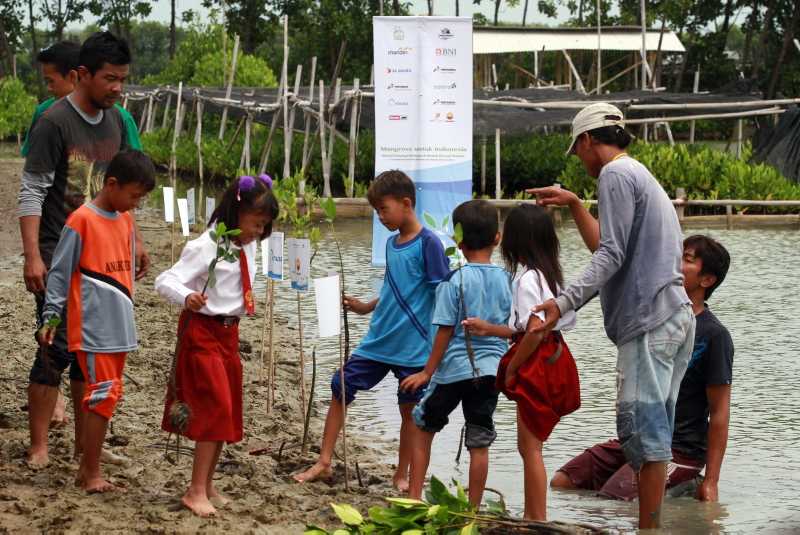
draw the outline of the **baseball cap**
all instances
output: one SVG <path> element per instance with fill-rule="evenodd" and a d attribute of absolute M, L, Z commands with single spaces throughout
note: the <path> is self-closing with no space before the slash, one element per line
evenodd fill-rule
<path fill-rule="evenodd" d="M 565 155 L 569 156 L 573 151 L 577 139 L 582 133 L 599 128 L 616 125 L 625 128 L 623 113 L 615 106 L 607 103 L 599 102 L 587 106 L 577 113 L 572 122 L 572 141 Z"/>

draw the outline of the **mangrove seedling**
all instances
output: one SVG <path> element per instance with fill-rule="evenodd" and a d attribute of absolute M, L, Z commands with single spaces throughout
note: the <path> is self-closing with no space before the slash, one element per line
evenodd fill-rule
<path fill-rule="evenodd" d="M 469 317 L 464 297 L 463 276 L 463 269 L 464 265 L 462 260 L 463 256 L 458 252 L 458 245 L 463 241 L 463 230 L 461 224 L 457 223 L 454 228 L 454 233 L 452 239 L 456 245 L 446 248 L 445 253 L 448 257 L 457 262 L 459 275 L 459 305 L 465 319 Z M 468 357 L 472 370 L 474 379 L 477 380 L 479 374 L 475 362 L 475 355 L 472 343 L 471 333 L 468 328 L 463 328 L 466 349 Z"/>

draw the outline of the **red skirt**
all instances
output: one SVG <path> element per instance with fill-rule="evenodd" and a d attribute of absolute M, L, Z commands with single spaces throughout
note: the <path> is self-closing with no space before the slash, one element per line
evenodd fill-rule
<path fill-rule="evenodd" d="M 562 416 L 572 413 L 580 407 L 580 389 L 577 368 L 568 346 L 559 332 L 553 331 L 548 333 L 533 353 L 519 368 L 507 389 L 505 383 L 506 369 L 515 354 L 521 337 L 515 337 L 514 342 L 500 362 L 496 379 L 496 388 L 517 403 L 520 415 L 524 424 L 538 439 L 545 442 Z"/>
<path fill-rule="evenodd" d="M 169 415 L 170 409 L 176 398 L 190 408 L 190 417 L 186 429 L 180 434 L 194 441 L 212 441 L 239 442 L 243 436 L 243 400 L 242 367 L 239 355 L 238 324 L 227 325 L 215 318 L 197 313 L 190 313 L 184 310 L 180 316 L 178 336 L 180 341 L 176 367 L 176 387 L 174 395 L 168 386 L 162 429 L 171 433 L 178 432 L 171 423 Z"/>

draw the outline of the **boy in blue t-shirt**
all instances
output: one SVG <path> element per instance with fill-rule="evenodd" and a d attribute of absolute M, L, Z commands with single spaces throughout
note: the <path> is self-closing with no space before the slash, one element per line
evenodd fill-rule
<path fill-rule="evenodd" d="M 465 443 L 470 453 L 469 488 L 469 502 L 476 507 L 480 505 L 488 473 L 489 447 L 496 438 L 493 416 L 498 400 L 495 379 L 499 363 L 508 346 L 504 338 L 472 335 L 468 346 L 462 323 L 468 316 L 477 317 L 494 324 L 507 325 L 512 302 L 509 274 L 502 268 L 491 263 L 491 256 L 500 239 L 497 210 L 485 200 L 472 200 L 459 205 L 453 213 L 453 223 L 461 225 L 463 237 L 458 245 L 468 263 L 452 273 L 437 288 L 433 324 L 438 327 L 431 352 L 424 369 L 402 381 L 401 389 L 408 392 L 417 392 L 430 381 L 424 396 L 413 411 L 414 421 L 421 431 L 419 440 L 412 457 L 409 497 L 420 499 L 429 462 L 433 436 L 448 423 L 448 416 L 461 403 L 466 423 Z"/>
<path fill-rule="evenodd" d="M 358 390 L 370 390 L 391 371 L 399 381 L 422 370 L 432 346 L 431 317 L 433 312 L 436 286 L 449 274 L 449 262 L 438 237 L 420 224 L 415 213 L 415 186 L 411 179 L 399 170 L 382 172 L 370 186 L 367 197 L 383 225 L 391 231 L 400 231 L 387 240 L 384 283 L 378 298 L 367 303 L 345 296 L 345 307 L 359 314 L 374 312 L 367 333 L 344 366 L 345 402 L 349 406 Z M 339 369 L 332 377 L 333 396 L 326 419 L 320 455 L 316 464 L 293 478 L 299 482 L 332 477 L 331 463 L 336 441 L 344 419 L 344 408 L 341 403 L 342 389 Z M 402 420 L 400 435 L 399 459 L 393 482 L 398 490 L 405 492 L 408 487 L 408 474 L 416 432 L 410 413 L 422 396 L 424 388 L 410 393 L 398 389 L 398 402 Z"/>

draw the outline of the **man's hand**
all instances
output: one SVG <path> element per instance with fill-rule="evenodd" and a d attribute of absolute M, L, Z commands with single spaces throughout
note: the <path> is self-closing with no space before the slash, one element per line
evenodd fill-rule
<path fill-rule="evenodd" d="M 186 308 L 194 312 L 198 312 L 206 304 L 208 297 L 199 293 L 195 292 L 188 295 L 185 300 L 185 304 Z"/>
<path fill-rule="evenodd" d="M 477 336 L 490 336 L 491 324 L 488 322 L 482 319 L 474 317 L 470 317 L 462 321 L 462 326 L 471 334 Z"/>
<path fill-rule="evenodd" d="M 40 346 L 47 346 L 52 345 L 56 334 L 56 327 L 49 325 L 45 325 L 38 331 L 36 337 L 38 342 Z"/>
<path fill-rule="evenodd" d="M 528 189 L 527 188 L 526 193 L 535 195 L 537 200 L 537 204 L 544 206 L 552 205 L 561 206 L 568 206 L 581 200 L 572 192 L 555 186 L 548 186 L 548 187 Z"/>
<path fill-rule="evenodd" d="M 348 296 L 344 296 L 344 304 L 347 309 L 361 315 L 367 314 L 371 312 L 372 310 L 369 303 L 366 303 L 356 298 Z"/>
<path fill-rule="evenodd" d="M 426 385 L 430 381 L 431 375 L 423 370 L 405 378 L 400 385 L 400 389 L 405 392 L 415 392 Z"/>
<path fill-rule="evenodd" d="M 710 502 L 718 502 L 718 487 L 717 482 L 705 479 L 698 488 L 697 495 L 697 499 L 701 501 Z"/>
<path fill-rule="evenodd" d="M 29 292 L 36 293 L 42 293 L 45 289 L 45 282 L 47 273 L 47 269 L 41 257 L 37 254 L 36 256 L 26 257 L 24 262 L 23 273 L 26 288 Z"/>
<path fill-rule="evenodd" d="M 136 255 L 135 261 L 136 267 L 135 280 L 139 280 L 146 276 L 148 270 L 151 264 L 151 260 L 142 240 L 137 240 L 135 245 Z"/>
<path fill-rule="evenodd" d="M 535 313 L 540 312 L 545 312 L 545 319 L 543 323 L 533 328 L 533 332 L 550 332 L 556 325 L 561 316 L 561 312 L 557 305 L 555 299 L 550 299 L 545 302 L 533 308 L 531 311 Z"/>

